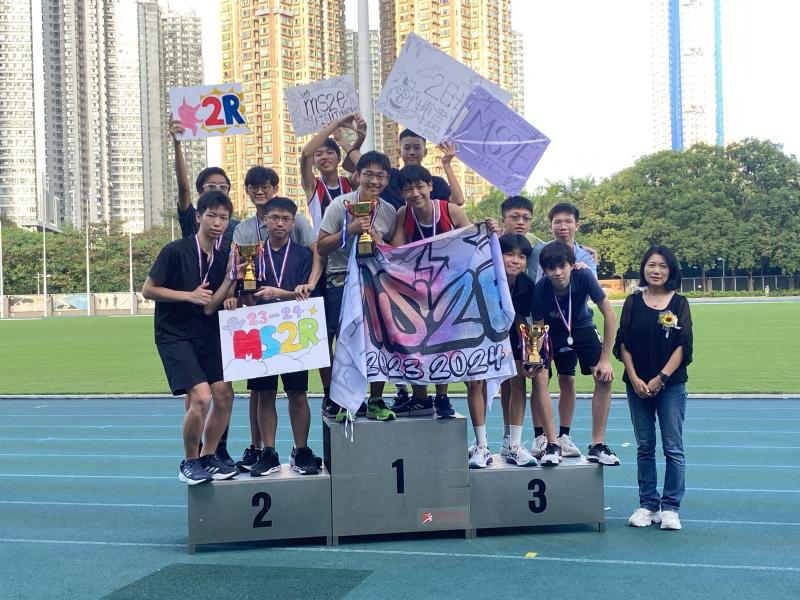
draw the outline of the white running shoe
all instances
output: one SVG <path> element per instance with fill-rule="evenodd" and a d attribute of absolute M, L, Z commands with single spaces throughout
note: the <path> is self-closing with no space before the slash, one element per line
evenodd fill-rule
<path fill-rule="evenodd" d="M 536 437 L 532 445 L 531 452 L 533 456 L 537 458 L 541 458 L 544 453 L 547 443 L 547 439 L 545 435 L 541 435 Z"/>
<path fill-rule="evenodd" d="M 510 440 L 510 435 L 504 435 L 503 438 L 500 453 L 501 457 L 505 457 L 509 454 Z"/>
<path fill-rule="evenodd" d="M 469 461 L 469 468 L 474 469 L 481 468 L 485 468 L 488 464 L 492 463 L 492 455 L 487 446 L 482 446 L 474 445 L 470 452 Z"/>
<path fill-rule="evenodd" d="M 661 511 L 661 530 L 680 530 L 682 526 L 677 512 L 668 510 Z"/>
<path fill-rule="evenodd" d="M 540 462 L 542 466 L 556 466 L 561 463 L 562 458 L 561 449 L 558 444 L 546 442 Z"/>
<path fill-rule="evenodd" d="M 520 444 L 508 448 L 505 457 L 507 463 L 520 467 L 535 466 L 537 465 L 537 460 L 527 449 L 524 445 Z"/>
<path fill-rule="evenodd" d="M 583 455 L 579 449 L 573 442 L 568 434 L 564 434 L 557 437 L 557 441 L 561 447 L 563 457 L 580 457 Z"/>
<path fill-rule="evenodd" d="M 646 527 L 652 524 L 659 524 L 662 520 L 662 516 L 661 511 L 652 511 L 645 508 L 641 507 L 636 509 L 629 519 L 628 524 L 634 527 Z"/>

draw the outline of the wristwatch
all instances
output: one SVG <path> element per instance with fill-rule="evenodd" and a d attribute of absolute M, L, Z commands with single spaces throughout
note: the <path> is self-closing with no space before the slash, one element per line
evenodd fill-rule
<path fill-rule="evenodd" d="M 662 385 L 663 386 L 667 384 L 669 380 L 670 376 L 666 374 L 663 371 L 658 373 L 658 377 L 660 378 Z"/>

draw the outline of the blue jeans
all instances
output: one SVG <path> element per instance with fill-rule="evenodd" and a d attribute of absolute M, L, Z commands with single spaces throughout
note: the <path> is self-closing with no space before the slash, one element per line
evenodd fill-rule
<path fill-rule="evenodd" d="M 664 510 L 678 511 L 685 492 L 685 465 L 682 432 L 687 396 L 684 383 L 667 384 L 655 397 L 643 399 L 639 398 L 631 385 L 627 384 L 627 394 L 637 447 L 637 465 L 640 506 L 653 511 Z M 666 460 L 666 469 L 662 496 L 658 492 L 655 454 L 656 448 L 656 416 L 660 425 L 663 452 Z"/>

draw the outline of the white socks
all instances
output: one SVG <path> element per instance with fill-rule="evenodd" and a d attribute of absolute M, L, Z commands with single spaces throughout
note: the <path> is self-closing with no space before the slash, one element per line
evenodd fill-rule
<path fill-rule="evenodd" d="M 513 447 L 521 444 L 521 440 L 523 431 L 523 426 L 511 425 L 508 427 L 509 431 L 509 447 Z"/>
<path fill-rule="evenodd" d="M 476 439 L 477 445 L 480 446 L 488 447 L 487 433 L 486 428 L 486 424 L 479 426 L 473 426 Z"/>

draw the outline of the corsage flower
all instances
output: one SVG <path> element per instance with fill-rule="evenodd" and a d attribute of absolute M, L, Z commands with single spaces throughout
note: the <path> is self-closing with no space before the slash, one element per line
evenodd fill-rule
<path fill-rule="evenodd" d="M 682 329 L 678 325 L 678 317 L 673 313 L 669 309 L 665 311 L 661 311 L 658 316 L 658 324 L 664 329 L 665 333 L 665 338 L 669 338 L 670 330 L 673 329 Z"/>

